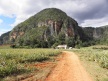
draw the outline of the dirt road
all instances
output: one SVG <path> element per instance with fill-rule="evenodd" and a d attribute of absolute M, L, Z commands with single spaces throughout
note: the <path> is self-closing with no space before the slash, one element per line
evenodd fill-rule
<path fill-rule="evenodd" d="M 72 52 L 69 52 L 65 51 L 62 53 L 65 53 L 62 60 L 59 61 L 57 66 L 55 68 L 49 75 L 46 79 L 45 81 L 93 81 L 91 79 L 81 64 L 78 57 L 77 56 L 77 55 Z"/>

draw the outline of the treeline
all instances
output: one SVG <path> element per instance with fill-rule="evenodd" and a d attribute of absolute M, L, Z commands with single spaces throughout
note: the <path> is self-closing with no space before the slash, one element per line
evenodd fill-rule
<path fill-rule="evenodd" d="M 95 42 L 95 44 L 106 45 L 108 45 L 108 25 L 100 27 L 95 28 L 93 27 L 87 27 L 83 28 L 84 33 L 89 37 L 93 39 L 91 40 Z"/>
<path fill-rule="evenodd" d="M 13 48 L 52 48 L 50 47 L 55 48 L 56 48 L 57 45 L 61 45 L 65 44 L 69 47 L 77 47 L 75 48 L 86 47 L 92 45 L 96 44 L 95 43 L 95 42 L 91 40 L 85 41 L 81 40 L 80 37 L 76 36 L 78 37 L 66 37 L 66 35 L 62 32 L 60 32 L 56 37 L 50 36 L 47 37 L 47 39 L 44 39 L 43 36 L 38 36 L 40 35 L 36 36 L 37 35 L 32 36 L 28 36 L 22 37 L 18 40 L 16 40 L 18 41 L 14 43 L 14 41 L 11 46 Z M 32 33 L 31 35 L 33 35 Z"/>

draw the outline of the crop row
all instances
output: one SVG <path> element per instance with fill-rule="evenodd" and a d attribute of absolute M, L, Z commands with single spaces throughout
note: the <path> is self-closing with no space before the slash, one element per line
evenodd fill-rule
<path fill-rule="evenodd" d="M 108 69 L 108 50 L 98 49 L 93 49 L 90 47 L 86 48 L 83 48 L 78 50 L 74 50 L 74 51 L 79 53 L 82 58 L 87 60 L 96 62 L 97 63 L 102 67 Z"/>
<path fill-rule="evenodd" d="M 3 77 L 14 74 L 18 73 L 17 74 L 21 72 L 25 71 L 24 63 L 25 64 L 33 62 L 40 62 L 51 59 L 52 56 L 55 56 L 59 54 L 60 52 L 59 50 L 45 49 L 0 49 L 0 77 Z"/>

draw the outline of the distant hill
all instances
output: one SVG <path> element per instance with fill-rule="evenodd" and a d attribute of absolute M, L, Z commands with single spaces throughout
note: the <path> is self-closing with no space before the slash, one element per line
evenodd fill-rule
<path fill-rule="evenodd" d="M 39 12 L 33 16 L 29 18 L 23 22 L 14 27 L 11 31 L 7 33 L 2 35 L 0 38 L 0 44 L 7 44 L 5 43 L 12 44 L 16 44 L 18 46 L 22 46 L 39 47 L 45 48 L 48 47 L 54 47 L 59 44 L 68 44 L 68 46 L 72 46 L 73 47 L 80 44 L 78 43 L 81 43 L 91 41 L 95 38 L 100 38 L 101 33 L 103 36 L 103 28 L 101 29 L 102 28 L 97 29 L 89 27 L 90 28 L 85 28 L 79 27 L 77 22 L 72 18 L 67 15 L 66 13 L 59 9 L 55 8 L 48 8 Z M 95 31 L 96 29 L 96 33 Z"/>
<path fill-rule="evenodd" d="M 3 44 L 8 44 L 9 42 L 9 35 L 10 31 L 8 32 L 7 32 L 1 35 L 0 38 L 0 45 Z"/>
<path fill-rule="evenodd" d="M 108 25 L 104 26 L 98 27 L 97 28 L 93 27 L 84 27 L 83 30 L 85 34 L 89 37 L 98 41 L 100 41 L 100 43 L 107 44 L 108 44 Z"/>

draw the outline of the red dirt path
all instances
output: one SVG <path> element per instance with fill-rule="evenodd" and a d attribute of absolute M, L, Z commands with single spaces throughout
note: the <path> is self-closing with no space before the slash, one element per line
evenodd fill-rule
<path fill-rule="evenodd" d="M 49 75 L 46 79 L 45 81 L 92 81 L 92 80 L 87 73 L 81 64 L 79 59 L 77 55 L 72 52 L 69 52 L 65 51 L 62 53 L 65 53 L 62 60 L 60 60 L 55 68 Z"/>

